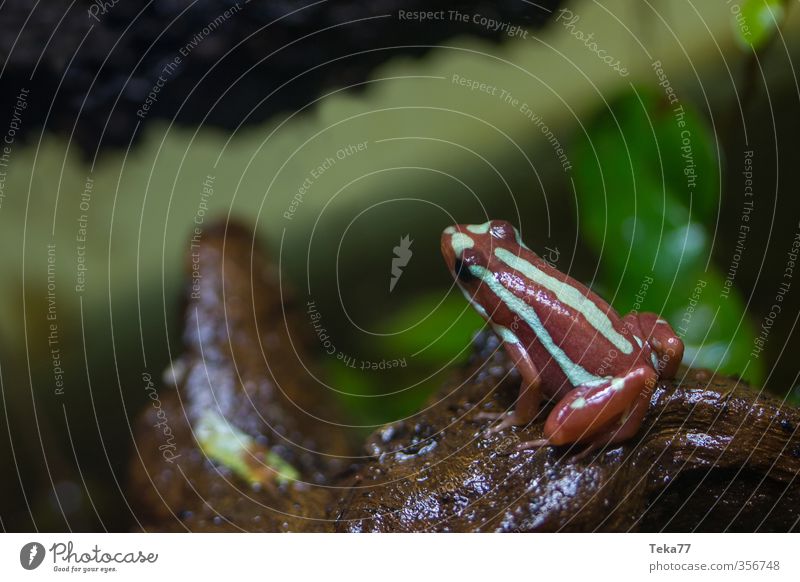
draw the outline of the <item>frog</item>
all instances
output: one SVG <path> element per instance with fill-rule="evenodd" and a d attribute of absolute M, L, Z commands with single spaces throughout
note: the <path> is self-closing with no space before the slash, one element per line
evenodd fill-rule
<path fill-rule="evenodd" d="M 542 438 L 520 442 L 516 450 L 538 449 L 545 446 L 585 446 L 585 453 L 632 439 L 639 432 L 649 407 L 652 394 L 659 381 L 675 378 L 684 355 L 684 343 L 666 320 L 656 313 L 632 311 L 623 317 L 607 302 L 587 286 L 557 269 L 553 263 L 540 257 L 524 243 L 518 230 L 507 220 L 490 220 L 482 224 L 456 224 L 445 228 L 441 236 L 441 252 L 457 286 L 470 304 L 496 333 L 521 379 L 520 387 L 512 410 L 499 413 L 479 412 L 478 418 L 492 421 L 491 434 L 531 424 L 538 414 L 546 398 L 555 404 L 544 423 Z"/>

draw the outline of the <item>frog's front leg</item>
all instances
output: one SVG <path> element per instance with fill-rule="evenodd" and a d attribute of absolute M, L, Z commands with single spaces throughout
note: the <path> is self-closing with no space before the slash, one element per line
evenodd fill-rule
<path fill-rule="evenodd" d="M 579 386 L 567 394 L 550 414 L 545 423 L 543 439 L 521 443 L 517 448 L 521 450 L 540 447 L 546 445 L 563 445 L 577 443 L 587 443 L 594 448 L 594 443 L 609 444 L 627 439 L 634 435 L 638 429 L 646 412 L 649 399 L 642 397 L 643 393 L 650 394 L 657 380 L 656 372 L 649 366 L 640 366 L 621 377 L 611 378 L 597 385 Z"/>
<path fill-rule="evenodd" d="M 522 381 L 513 411 L 510 415 L 506 415 L 498 425 L 489 430 L 490 433 L 496 433 L 510 427 L 528 424 L 538 413 L 541 401 L 541 383 L 539 371 L 533 362 L 526 347 L 516 335 L 506 328 L 496 327 L 495 331 L 503 338 L 504 346 L 514 365 L 522 377 Z M 505 414 L 480 413 L 477 418 L 488 418 L 497 419 Z"/>

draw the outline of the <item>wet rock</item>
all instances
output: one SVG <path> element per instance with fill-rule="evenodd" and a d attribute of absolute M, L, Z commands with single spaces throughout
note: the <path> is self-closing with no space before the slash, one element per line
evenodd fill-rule
<path fill-rule="evenodd" d="M 548 406 L 530 427 L 486 435 L 487 421 L 474 419 L 478 411 L 500 412 L 508 409 L 518 389 L 518 379 L 508 378 L 498 384 L 492 369 L 510 367 L 493 334 L 480 337 L 472 363 L 442 389 L 443 402 L 411 419 L 377 431 L 368 442 L 368 449 L 374 456 L 351 481 L 352 487 L 342 499 L 337 521 L 337 531 L 521 531 L 786 531 L 797 528 L 800 460 L 796 454 L 800 438 L 796 431 L 800 412 L 733 379 L 716 377 L 708 371 L 684 370 L 675 382 L 661 383 L 653 394 L 651 408 L 637 438 L 578 459 L 579 448 L 550 447 L 535 451 L 515 451 L 516 443 L 541 437 Z"/>
<path fill-rule="evenodd" d="M 470 362 L 456 371 L 422 413 L 378 429 L 363 443 L 356 443 L 336 421 L 336 408 L 328 392 L 310 373 L 314 365 L 294 319 L 296 310 L 250 230 L 230 223 L 205 231 L 198 257 L 188 257 L 183 352 L 164 377 L 175 386 L 158 390 L 158 406 L 148 406 L 139 419 L 129 488 L 143 529 L 162 531 L 336 531 L 363 532 L 438 531 L 789 531 L 798 528 L 800 492 L 800 411 L 735 379 L 718 377 L 706 370 L 682 370 L 675 381 L 661 382 L 653 392 L 650 410 L 636 438 L 578 459 L 578 448 L 548 447 L 535 451 L 516 451 L 519 442 L 540 438 L 548 406 L 530 426 L 487 435 L 487 421 L 476 418 L 479 412 L 503 412 L 512 406 L 521 381 L 492 333 L 478 335 Z M 223 463 L 211 459 L 197 443 L 197 423 L 210 410 L 220 413 L 233 427 L 298 471 L 299 479 L 254 488 Z M 353 465 L 365 448 L 368 460 Z"/>
<path fill-rule="evenodd" d="M 165 385 L 159 392 L 159 407 L 147 407 L 137 426 L 137 452 L 132 462 L 131 490 L 142 515 L 139 524 L 147 529 L 209 531 L 312 531 L 326 528 L 324 519 L 334 477 L 347 467 L 349 453 L 358 452 L 348 440 L 348 433 L 334 424 L 341 420 L 326 388 L 311 377 L 314 359 L 307 354 L 308 337 L 288 330 L 299 330 L 288 289 L 280 289 L 277 275 L 250 230 L 231 222 L 205 230 L 195 257 L 187 256 L 187 281 L 182 354 L 165 374 Z M 198 444 L 198 423 L 209 410 L 220 415 L 235 430 L 252 438 L 259 448 L 270 451 L 299 472 L 300 478 L 296 482 L 253 487 L 221 463 L 210 460 Z"/>

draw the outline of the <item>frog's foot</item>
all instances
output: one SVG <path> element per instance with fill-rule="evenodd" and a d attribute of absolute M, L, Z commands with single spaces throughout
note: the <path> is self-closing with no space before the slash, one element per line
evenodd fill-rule
<path fill-rule="evenodd" d="M 545 438 L 519 443 L 514 449 L 519 452 L 530 451 L 536 451 L 544 447 L 553 446 L 551 442 Z M 568 461 L 571 463 L 577 462 L 585 458 L 594 451 L 603 446 L 601 443 L 591 443 L 581 451 L 569 457 Z M 572 445 L 570 449 L 575 447 L 581 445 Z"/>
<path fill-rule="evenodd" d="M 518 451 L 537 450 L 543 447 L 551 445 L 548 439 L 535 439 L 537 440 L 526 441 L 518 444 L 515 448 Z"/>
<path fill-rule="evenodd" d="M 475 419 L 495 421 L 502 419 L 498 424 L 486 430 L 487 435 L 492 435 L 512 427 L 528 424 L 531 419 L 526 419 L 515 412 L 500 412 L 496 413 L 490 412 L 480 412 L 475 415 Z"/>
<path fill-rule="evenodd" d="M 488 420 L 493 421 L 506 416 L 509 412 L 488 412 L 482 411 L 484 412 L 479 412 L 474 415 L 475 420 Z"/>
<path fill-rule="evenodd" d="M 515 411 L 510 414 L 497 416 L 505 416 L 500 423 L 488 429 L 487 430 L 487 434 L 495 434 L 515 426 L 520 426 L 528 424 L 532 419 L 532 417 L 528 418 L 527 415 L 520 415 Z"/>
<path fill-rule="evenodd" d="M 717 400 L 719 401 L 723 401 L 727 402 L 733 395 L 736 390 L 740 385 L 740 381 L 736 381 L 724 389 L 720 391 Z"/>
<path fill-rule="evenodd" d="M 573 463 L 578 462 L 585 459 L 595 452 L 604 448 L 611 443 L 611 439 L 599 438 L 589 443 L 580 451 L 570 457 L 568 462 Z M 633 436 L 638 428 L 638 426 L 636 426 L 632 433 L 628 436 Z"/>
<path fill-rule="evenodd" d="M 537 451 L 542 448 L 554 445 L 546 438 L 543 438 L 520 443 L 515 447 L 515 451 L 519 452 L 532 451 Z M 603 447 L 605 443 L 598 442 L 594 442 L 589 444 L 582 450 L 575 454 L 568 457 L 568 463 L 574 463 L 579 462 L 587 457 L 596 450 Z M 570 450 L 576 447 L 580 447 L 580 445 L 569 446 Z"/>

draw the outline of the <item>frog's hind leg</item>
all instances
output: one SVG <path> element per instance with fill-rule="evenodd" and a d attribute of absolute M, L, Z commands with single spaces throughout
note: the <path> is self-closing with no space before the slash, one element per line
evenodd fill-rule
<path fill-rule="evenodd" d="M 649 407 L 649 399 L 640 396 L 636 401 L 630 411 L 624 415 L 620 421 L 612 423 L 608 428 L 604 429 L 591 439 L 585 448 L 570 459 L 573 462 L 587 457 L 592 453 L 598 450 L 606 447 L 629 439 L 636 435 L 641 425 L 643 419 Z"/>
<path fill-rule="evenodd" d="M 597 441 L 607 444 L 623 440 L 635 434 L 647 409 L 649 399 L 645 396 L 655 385 L 657 377 L 655 371 L 648 366 L 641 366 L 631 371 L 625 376 L 608 379 L 599 384 L 580 386 L 569 392 L 550 414 L 545 424 L 544 433 L 545 438 L 520 444 L 517 449 L 537 448 L 544 445 L 563 445 L 577 443 L 593 443 Z"/>

